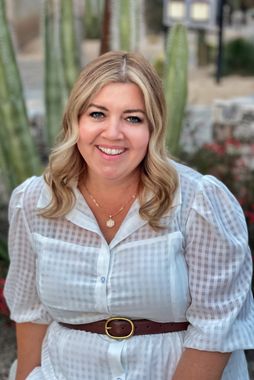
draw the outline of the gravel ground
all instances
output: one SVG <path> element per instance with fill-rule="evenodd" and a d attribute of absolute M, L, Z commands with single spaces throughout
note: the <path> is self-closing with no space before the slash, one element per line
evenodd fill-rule
<path fill-rule="evenodd" d="M 0 380 L 7 380 L 8 378 L 8 372 L 12 362 L 13 362 L 16 357 L 15 331 L 14 327 L 8 325 L 7 326 L 5 322 L 0 321 Z"/>
<path fill-rule="evenodd" d="M 11 364 L 16 357 L 15 331 L 13 327 L 8 326 L 2 322 L 0 322 L 0 380 L 8 380 L 8 372 Z M 254 380 L 254 351 L 247 351 L 246 354 L 248 361 L 250 373 L 250 380 Z M 235 378 L 231 380 L 236 380 Z"/>

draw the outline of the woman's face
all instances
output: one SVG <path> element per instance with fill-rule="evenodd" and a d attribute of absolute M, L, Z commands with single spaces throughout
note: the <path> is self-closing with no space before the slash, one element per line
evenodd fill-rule
<path fill-rule="evenodd" d="M 80 118 L 79 123 L 79 139 L 77 145 L 79 150 L 87 165 L 89 177 L 98 180 L 121 182 L 134 174 L 139 174 L 139 165 L 146 154 L 149 140 L 149 131 L 148 120 L 146 114 L 144 101 L 142 93 L 138 86 L 132 83 L 117 83 L 106 84 L 91 100 L 87 110 Z"/>

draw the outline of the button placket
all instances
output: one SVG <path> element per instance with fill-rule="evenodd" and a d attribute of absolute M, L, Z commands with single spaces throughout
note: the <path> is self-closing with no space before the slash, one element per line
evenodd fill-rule
<path fill-rule="evenodd" d="M 98 255 L 97 266 L 97 282 L 95 288 L 95 293 L 96 309 L 100 312 L 108 312 L 107 295 L 107 285 L 106 287 L 107 281 L 107 277 L 109 268 L 110 254 L 109 248 L 106 244 L 102 244 Z"/>

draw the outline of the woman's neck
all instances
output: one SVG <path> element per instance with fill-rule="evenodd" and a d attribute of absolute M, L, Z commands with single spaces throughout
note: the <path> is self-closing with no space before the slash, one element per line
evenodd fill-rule
<path fill-rule="evenodd" d="M 80 180 L 79 185 L 80 189 L 87 189 L 98 202 L 104 203 L 104 205 L 114 205 L 125 201 L 129 197 L 133 195 L 137 196 L 138 194 L 140 182 L 140 172 L 133 174 L 130 177 L 120 181 L 114 181 L 95 178 L 89 175 L 88 175 Z"/>

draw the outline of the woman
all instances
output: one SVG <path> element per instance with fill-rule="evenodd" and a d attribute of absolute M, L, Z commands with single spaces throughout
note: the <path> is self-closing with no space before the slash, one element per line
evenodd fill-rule
<path fill-rule="evenodd" d="M 211 176 L 204 176 L 169 159 L 165 147 L 165 103 L 160 81 L 152 67 L 138 53 L 110 52 L 94 60 L 82 72 L 73 89 L 66 108 L 61 135 L 43 177 L 32 177 L 14 190 L 10 203 L 10 249 L 11 263 L 5 291 L 12 317 L 17 323 L 18 364 L 17 379 L 126 380 L 248 380 L 248 372 L 243 350 L 254 347 L 254 310 L 250 287 L 252 269 L 245 222 L 240 206 L 224 185 Z"/>

